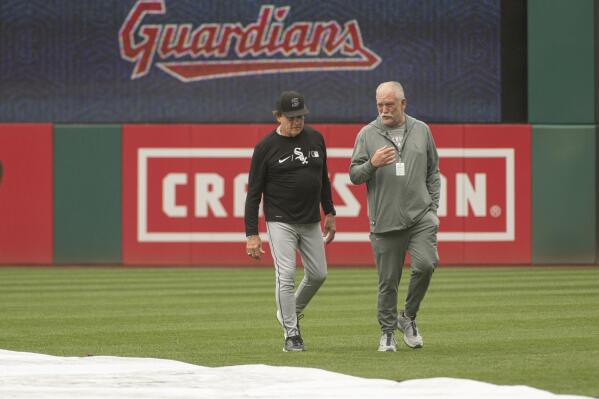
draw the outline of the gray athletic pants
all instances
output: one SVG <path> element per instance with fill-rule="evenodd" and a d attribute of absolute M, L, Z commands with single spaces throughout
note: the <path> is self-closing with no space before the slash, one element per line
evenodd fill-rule
<path fill-rule="evenodd" d="M 398 313 L 397 306 L 399 285 L 407 251 L 410 255 L 411 273 L 405 304 L 405 313 L 411 316 L 415 316 L 426 293 L 434 270 L 438 264 L 437 240 L 438 222 L 436 215 L 429 211 L 413 226 L 405 230 L 399 230 L 379 234 L 371 233 L 370 238 L 376 264 L 379 280 L 378 286 L 377 317 L 383 332 L 391 332 L 396 329 Z"/>
<path fill-rule="evenodd" d="M 267 229 L 271 251 L 275 265 L 275 292 L 277 308 L 277 317 L 283 328 L 285 337 L 294 336 L 299 334 L 297 327 L 297 315 L 303 311 L 326 279 L 327 269 L 323 240 L 320 223 L 302 224 L 291 224 L 276 222 L 267 222 Z M 300 253 L 304 269 L 304 276 L 295 293 L 296 251 Z"/>

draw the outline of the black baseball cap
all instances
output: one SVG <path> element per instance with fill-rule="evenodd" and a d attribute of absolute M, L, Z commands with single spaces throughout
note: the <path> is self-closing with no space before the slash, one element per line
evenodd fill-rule
<path fill-rule="evenodd" d="M 280 98 L 276 101 L 276 111 L 288 117 L 295 117 L 305 115 L 309 113 L 309 111 L 305 104 L 305 100 L 303 95 L 298 92 L 294 91 L 286 91 L 281 94 Z"/>

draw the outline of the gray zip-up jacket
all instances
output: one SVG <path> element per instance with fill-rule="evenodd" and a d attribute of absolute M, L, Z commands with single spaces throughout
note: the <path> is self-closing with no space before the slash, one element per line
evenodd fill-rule
<path fill-rule="evenodd" d="M 380 117 L 362 128 L 357 136 L 350 166 L 350 179 L 355 185 L 366 183 L 368 196 L 368 213 L 371 232 L 376 233 L 407 229 L 416 223 L 429 211 L 436 212 L 439 205 L 440 189 L 440 176 L 437 150 L 429 127 L 423 122 L 406 115 L 406 131 L 401 149 L 394 144 L 388 133 L 389 128 L 384 125 Z M 371 164 L 370 160 L 375 151 L 384 146 L 392 146 L 396 148 L 396 162 L 403 162 L 405 166 L 405 176 L 396 176 L 396 164 L 385 166 L 377 169 Z"/>

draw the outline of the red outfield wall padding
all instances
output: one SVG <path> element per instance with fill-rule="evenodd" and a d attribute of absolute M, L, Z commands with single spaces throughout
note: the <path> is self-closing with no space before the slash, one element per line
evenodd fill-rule
<path fill-rule="evenodd" d="M 124 125 L 123 132 L 123 260 L 126 264 L 256 265 L 246 256 L 243 214 L 248 170 L 253 147 L 275 125 Z M 439 238 L 439 251 L 442 264 L 513 264 L 531 263 L 530 244 L 530 125 L 431 125 L 439 152 L 442 181 L 442 197 L 439 212 L 441 227 Z M 348 168 L 355 137 L 362 125 L 311 125 L 323 133 L 327 143 L 329 168 L 337 214 L 337 234 L 335 242 L 326 247 L 329 265 L 369 265 L 373 263 L 369 240 L 365 186 L 353 186 L 349 181 Z M 267 245 L 267 254 L 260 264 L 272 264 Z M 266 231 L 262 221 L 261 232 Z"/>
<path fill-rule="evenodd" d="M 3 176 L 0 182 L 0 264 L 32 264 L 51 263 L 53 255 L 53 159 L 52 124 L 0 124 L 0 161 L 3 167 Z"/>

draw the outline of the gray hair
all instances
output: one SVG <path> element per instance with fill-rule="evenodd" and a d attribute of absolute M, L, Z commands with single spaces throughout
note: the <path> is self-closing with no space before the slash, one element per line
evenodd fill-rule
<path fill-rule="evenodd" d="M 405 95 L 403 87 L 399 82 L 395 81 L 390 81 L 386 82 L 380 83 L 376 90 L 377 95 L 378 94 L 380 90 L 387 89 L 385 88 L 390 88 L 394 90 L 396 99 L 399 101 L 405 99 Z"/>

